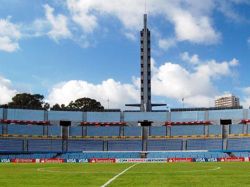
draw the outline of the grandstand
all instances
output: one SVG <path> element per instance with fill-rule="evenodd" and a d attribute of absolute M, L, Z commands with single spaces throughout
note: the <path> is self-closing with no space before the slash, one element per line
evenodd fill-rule
<path fill-rule="evenodd" d="M 0 112 L 0 159 L 15 159 L 19 158 L 24 159 L 43 159 L 47 158 L 60 159 L 78 159 L 105 158 L 206 158 L 245 157 L 249 157 L 250 145 L 250 130 L 249 109 L 213 110 L 196 111 L 154 112 L 133 112 L 129 111 L 113 112 L 76 112 L 12 109 L 2 108 Z M 229 119 L 233 124 L 221 124 L 221 119 Z M 143 125 L 144 122 L 150 122 L 148 127 Z"/>

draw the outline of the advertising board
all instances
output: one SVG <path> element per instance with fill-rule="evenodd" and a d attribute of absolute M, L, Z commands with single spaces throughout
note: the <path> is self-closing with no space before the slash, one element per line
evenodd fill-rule
<path fill-rule="evenodd" d="M 245 158 L 243 157 L 231 157 L 227 158 L 219 158 L 218 161 L 223 162 L 244 162 L 245 160 Z"/>
<path fill-rule="evenodd" d="M 166 161 L 171 162 L 191 162 L 194 160 L 191 158 L 170 158 Z"/>
<path fill-rule="evenodd" d="M 11 162 L 14 163 L 35 163 L 36 161 L 36 159 L 11 159 Z"/>
<path fill-rule="evenodd" d="M 91 163 L 115 163 L 116 161 L 116 159 L 112 158 L 93 158 L 88 160 L 90 164 Z"/>
<path fill-rule="evenodd" d="M 152 159 L 148 158 L 149 159 L 136 158 L 132 159 L 134 158 L 130 158 L 126 159 L 116 159 L 116 162 L 119 163 L 151 163 L 156 162 L 154 163 L 158 162 L 157 163 L 167 162 L 167 159 L 163 158 L 158 158 L 160 159 L 156 158 L 150 158 Z"/>
<path fill-rule="evenodd" d="M 10 163 L 11 162 L 10 159 L 0 159 L 0 163 Z"/>
<path fill-rule="evenodd" d="M 62 163 L 66 160 L 63 159 L 40 159 L 40 163 Z"/>

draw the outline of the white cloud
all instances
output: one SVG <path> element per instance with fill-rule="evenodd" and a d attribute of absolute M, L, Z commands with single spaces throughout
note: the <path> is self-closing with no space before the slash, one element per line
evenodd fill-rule
<path fill-rule="evenodd" d="M 62 39 L 69 38 L 71 37 L 71 33 L 68 27 L 68 24 L 67 17 L 61 14 L 55 15 L 54 14 L 54 8 L 53 8 L 46 4 L 45 6 L 44 4 L 45 13 L 47 21 L 50 26 L 51 27 L 49 32 L 47 33 L 49 37 L 57 41 L 58 39 Z"/>
<path fill-rule="evenodd" d="M 148 11 L 151 16 L 159 15 L 163 16 L 174 25 L 175 29 L 176 39 L 179 41 L 187 41 L 197 43 L 213 44 L 219 41 L 220 35 L 213 27 L 210 15 L 215 6 L 215 2 L 212 0 L 205 0 L 201 2 L 196 0 L 192 0 L 188 1 L 184 0 L 171 0 L 167 1 L 161 0 L 148 0 Z M 111 0 L 107 1 L 93 0 L 67 0 L 67 6 L 70 12 L 73 21 L 80 26 L 85 33 L 92 33 L 99 26 L 100 18 L 106 15 L 110 15 L 118 18 L 126 30 L 137 31 L 142 27 L 142 16 L 144 12 L 144 0 Z M 161 41 L 161 46 L 167 46 L 167 41 Z"/>
<path fill-rule="evenodd" d="M 241 105 L 245 108 L 249 108 L 250 106 L 250 87 L 246 87 L 242 89 L 243 95 L 242 102 L 241 100 Z"/>
<path fill-rule="evenodd" d="M 176 40 L 172 38 L 167 38 L 169 39 L 159 39 L 158 44 L 159 48 L 164 49 L 162 50 L 167 50 L 172 47 L 176 46 Z"/>
<path fill-rule="evenodd" d="M 239 65 L 239 61 L 237 59 L 233 58 L 229 63 L 230 66 L 238 66 Z"/>
<path fill-rule="evenodd" d="M 200 43 L 211 44 L 216 43 L 218 42 L 220 38 L 220 34 L 216 32 L 213 28 L 210 20 L 209 17 L 205 16 L 198 17 L 194 17 L 190 12 L 182 10 L 176 10 L 178 11 L 174 12 L 173 19 L 174 25 L 175 23 L 175 28 L 176 36 L 179 41 L 188 41 L 196 43 Z"/>
<path fill-rule="evenodd" d="M 188 52 L 185 52 L 181 54 L 181 58 L 182 60 L 187 62 L 191 64 L 195 64 L 194 65 L 199 63 L 200 61 L 199 56 L 196 54 L 195 54 L 191 56 L 190 56 Z"/>
<path fill-rule="evenodd" d="M 153 95 L 159 96 L 163 96 L 181 101 L 182 98 L 185 98 L 185 103 L 191 106 L 212 106 L 214 105 L 213 101 L 215 96 L 219 94 L 219 91 L 214 82 L 217 79 L 223 77 L 231 77 L 232 68 L 231 62 L 235 60 L 230 61 L 218 62 L 214 60 L 204 61 L 199 60 L 200 63 L 195 63 L 192 70 L 187 69 L 178 64 L 167 62 L 158 68 L 154 68 L 154 73 L 152 79 L 152 89 Z M 190 57 L 186 52 L 186 59 L 188 56 L 188 60 L 192 60 L 192 57 L 199 59 L 197 54 Z"/>
<path fill-rule="evenodd" d="M 189 106 L 213 106 L 215 96 L 220 94 L 213 80 L 223 77 L 231 77 L 231 68 L 233 68 L 230 64 L 231 61 L 218 62 L 214 60 L 210 60 L 199 64 L 195 64 L 192 70 L 186 69 L 180 65 L 171 62 L 167 62 L 157 68 L 153 59 L 152 60 L 152 95 L 165 97 L 176 100 L 181 102 L 181 98 L 185 98 L 185 103 Z M 110 99 L 110 107 L 117 108 L 123 108 L 125 103 L 139 103 L 139 90 L 140 82 L 139 78 L 132 77 L 132 84 L 123 84 L 112 79 L 105 80 L 100 84 L 94 84 L 80 80 L 74 80 L 58 84 L 53 87 L 49 94 L 48 99 L 52 104 L 57 103 L 63 103 L 67 104 L 71 101 L 81 97 L 88 97 L 93 98 L 101 102 L 105 106 L 107 106 L 107 99 Z"/>
<path fill-rule="evenodd" d="M 123 34 L 127 37 L 125 38 L 127 38 L 132 41 L 136 41 L 137 40 L 137 36 L 133 33 L 129 32 L 127 32 Z"/>
<path fill-rule="evenodd" d="M 0 94 L 1 92 L 0 97 L 0 104 L 6 104 L 11 101 L 12 97 L 15 96 L 16 92 L 17 94 L 17 91 L 11 88 L 11 81 L 0 76 Z"/>
<path fill-rule="evenodd" d="M 21 33 L 20 33 L 18 25 L 15 24 L 10 22 L 8 19 L 0 19 L 0 50 L 7 52 L 13 52 L 19 49 L 19 45 L 18 42 L 21 37 Z"/>
<path fill-rule="evenodd" d="M 247 40 L 247 43 L 250 44 L 250 36 Z"/>
<path fill-rule="evenodd" d="M 52 104 L 58 103 L 62 104 L 63 103 L 67 104 L 71 101 L 80 98 L 85 97 L 89 97 L 100 101 L 102 105 L 107 107 L 107 101 L 109 98 L 109 105 L 111 108 L 122 107 L 127 103 L 131 103 L 138 102 L 137 100 L 139 97 L 139 92 L 134 85 L 128 84 L 123 84 L 112 79 L 104 80 L 101 84 L 93 84 L 85 81 L 77 80 L 73 80 L 66 82 L 61 83 L 53 87 L 48 97 L 48 101 Z"/>

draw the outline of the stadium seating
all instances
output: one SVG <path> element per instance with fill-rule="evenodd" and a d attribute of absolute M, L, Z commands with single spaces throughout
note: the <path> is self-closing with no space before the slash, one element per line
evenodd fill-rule
<path fill-rule="evenodd" d="M 222 129 L 220 125 L 209 125 L 209 134 L 212 135 L 218 135 L 222 133 Z"/>
<path fill-rule="evenodd" d="M 49 126 L 48 130 L 48 134 L 51 136 L 61 136 L 61 127 L 60 126 L 52 125 L 54 126 Z"/>
<path fill-rule="evenodd" d="M 62 141 L 60 140 L 28 140 L 28 150 L 31 152 L 61 152 L 62 150 Z"/>
<path fill-rule="evenodd" d="M 111 151 L 141 151 L 142 149 L 142 142 L 139 140 L 112 140 L 108 141 L 108 150 Z"/>
<path fill-rule="evenodd" d="M 189 139 L 191 140 L 187 140 L 187 150 L 221 150 L 222 148 L 222 140 L 220 139 Z"/>
<path fill-rule="evenodd" d="M 82 127 L 78 126 L 74 126 L 70 127 L 69 131 L 69 135 L 72 136 L 82 136 Z"/>
<path fill-rule="evenodd" d="M 42 126 L 34 125 L 8 125 L 8 134 L 25 135 L 43 135 L 43 128 Z"/>
<path fill-rule="evenodd" d="M 230 150 L 250 150 L 250 138 L 245 138 L 243 139 L 228 139 L 228 145 L 227 149 Z"/>
<path fill-rule="evenodd" d="M 182 140 L 178 139 L 180 140 L 148 140 L 148 151 L 158 151 L 175 150 L 182 150 Z"/>
<path fill-rule="evenodd" d="M 141 127 L 125 127 L 124 130 L 125 131 L 124 134 L 126 136 L 141 136 Z"/>
<path fill-rule="evenodd" d="M 127 157 L 132 158 L 132 156 L 137 158 L 140 151 L 142 151 L 142 143 L 141 139 L 142 133 L 142 127 L 137 126 L 139 120 L 150 120 L 154 121 L 153 125 L 157 124 L 161 125 L 167 122 L 177 122 L 171 126 L 153 126 L 149 128 L 149 138 L 147 141 L 147 147 L 146 151 L 156 151 L 148 153 L 150 157 L 155 158 L 169 157 L 175 155 L 175 157 L 190 157 L 194 158 L 201 157 L 214 157 L 225 156 L 224 153 L 216 152 L 179 152 L 182 151 L 193 151 L 202 150 L 217 151 L 222 150 L 222 141 L 221 136 L 210 136 L 205 140 L 203 135 L 222 135 L 222 126 L 218 124 L 221 118 L 231 118 L 235 124 L 230 125 L 230 131 L 229 139 L 225 139 L 227 150 L 232 151 L 234 155 L 238 155 L 247 156 L 250 149 L 250 138 L 248 138 L 246 133 L 250 133 L 250 124 L 246 125 L 246 120 L 241 124 L 237 124 L 246 116 L 250 114 L 249 110 L 196 111 L 174 112 L 112 112 L 84 112 L 48 111 L 7 109 L 7 113 L 0 109 L 1 123 L 4 123 L 9 129 L 4 129 L 2 124 L 0 126 L 0 153 L 7 152 L 13 152 L 12 157 L 44 157 L 49 158 L 50 156 L 54 157 L 52 152 L 62 153 L 61 158 L 79 158 L 83 156 L 84 158 L 96 156 L 97 157 Z M 65 141 L 63 145 L 62 140 L 62 127 L 58 125 L 60 120 L 71 120 L 73 125 L 69 127 L 69 137 L 65 138 L 67 131 L 64 135 Z M 25 122 L 15 122 L 19 120 L 28 120 L 43 121 L 51 120 L 51 125 L 45 127 L 41 125 L 19 124 Z M 183 122 L 198 121 L 202 121 L 211 120 L 211 125 L 206 126 L 201 124 L 197 125 L 183 125 Z M 123 127 L 117 126 L 102 126 L 106 122 L 119 122 L 124 120 L 128 126 Z M 79 126 L 83 122 L 91 122 L 95 125 L 99 122 L 98 126 Z M 75 152 L 83 152 L 92 151 L 91 155 L 84 155 Z M 116 137 L 122 135 L 124 127 L 124 137 Z M 16 152 L 22 152 L 18 155 L 15 155 Z M 2 129 L 6 130 L 4 136 Z M 176 151 L 174 153 L 165 151 Z M 7 117 L 7 121 L 2 119 Z M 122 153 L 117 151 L 126 151 Z M 163 137 L 170 134 L 171 136 Z M 48 151 L 48 154 L 43 153 Z M 103 151 L 104 154 L 99 153 Z M 31 155 L 23 153 L 30 153 Z"/>
<path fill-rule="evenodd" d="M 213 158 L 228 157 L 228 155 L 224 153 L 220 152 L 203 152 L 200 151 L 196 152 L 149 152 L 147 156 L 149 158 Z"/>
<path fill-rule="evenodd" d="M 243 132 L 243 125 L 241 124 L 234 124 L 230 126 L 230 130 L 231 128 L 230 132 L 231 130 L 230 134 L 242 134 Z"/>
<path fill-rule="evenodd" d="M 165 126 L 163 127 L 156 127 L 152 126 L 150 129 L 150 135 L 153 136 L 166 136 L 166 127 Z"/>
<path fill-rule="evenodd" d="M 68 143 L 68 151 L 103 151 L 103 141 L 101 140 L 69 140 Z"/>
<path fill-rule="evenodd" d="M 0 139 L 0 151 L 3 152 L 18 152 L 23 151 L 23 140 L 17 139 Z"/>
<path fill-rule="evenodd" d="M 172 126 L 171 130 L 171 134 L 172 136 L 183 135 L 203 135 L 204 133 L 204 128 L 203 126 L 199 126 L 191 125 L 189 126 L 185 125 L 182 125 L 178 126 Z"/>
<path fill-rule="evenodd" d="M 90 136 L 119 136 L 119 127 L 97 127 L 93 126 L 95 127 L 89 126 L 91 127 L 87 127 L 87 135 Z"/>

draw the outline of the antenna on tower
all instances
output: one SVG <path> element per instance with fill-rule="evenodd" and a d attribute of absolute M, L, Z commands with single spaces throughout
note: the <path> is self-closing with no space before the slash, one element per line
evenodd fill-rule
<path fill-rule="evenodd" d="M 147 14 L 147 0 L 145 0 L 145 14 Z"/>

